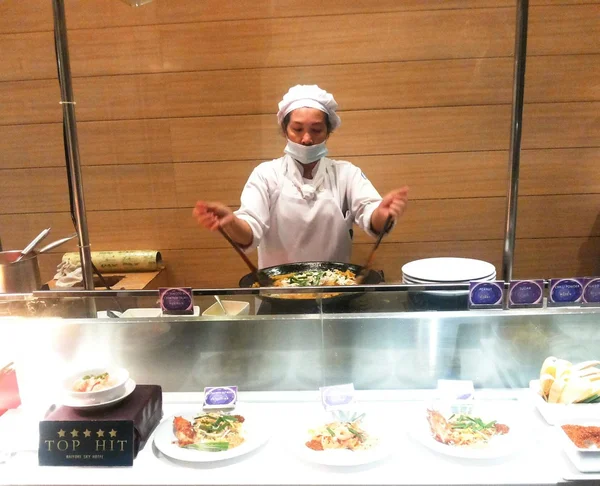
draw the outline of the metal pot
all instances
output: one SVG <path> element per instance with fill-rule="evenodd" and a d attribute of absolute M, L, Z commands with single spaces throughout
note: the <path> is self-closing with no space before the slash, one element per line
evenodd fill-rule
<path fill-rule="evenodd" d="M 37 254 L 31 254 L 24 258 L 18 262 L 14 263 L 21 253 L 18 249 L 13 251 L 6 251 L 0 252 L 0 293 L 25 293 L 34 291 L 40 289 L 42 285 L 38 263 Z"/>

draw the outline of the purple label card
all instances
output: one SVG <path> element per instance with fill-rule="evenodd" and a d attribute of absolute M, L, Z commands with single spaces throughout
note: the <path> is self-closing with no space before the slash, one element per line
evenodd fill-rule
<path fill-rule="evenodd" d="M 562 279 L 551 279 L 550 284 L 548 302 L 548 306 L 576 306 L 581 304 L 583 295 L 584 285 L 584 279 L 580 278 L 564 278 Z"/>
<path fill-rule="evenodd" d="M 322 403 L 326 411 L 345 410 L 349 409 L 355 402 L 355 392 L 354 385 L 352 383 L 346 384 L 323 387 L 320 388 Z"/>
<path fill-rule="evenodd" d="M 205 387 L 204 392 L 204 400 L 203 409 L 232 409 L 236 406 L 238 394 L 238 386 L 220 386 L 218 387 Z"/>
<path fill-rule="evenodd" d="M 514 280 L 510 282 L 508 302 L 508 308 L 522 308 L 529 307 L 538 308 L 543 307 L 544 281 L 542 280 Z"/>
<path fill-rule="evenodd" d="M 189 287 L 182 287 L 178 288 L 159 288 L 159 298 L 161 307 L 163 314 L 176 315 L 193 315 L 194 311 L 193 304 L 193 298 L 192 289 Z"/>
<path fill-rule="evenodd" d="M 591 305 L 600 306 L 600 277 L 589 277 L 584 280 L 584 286 L 582 300 L 583 304 L 587 305 Z"/>
<path fill-rule="evenodd" d="M 439 379 L 437 382 L 437 390 L 440 401 L 446 412 L 451 413 L 470 413 L 472 409 L 474 398 L 474 386 L 472 380 L 449 380 Z"/>
<path fill-rule="evenodd" d="M 504 281 L 492 281 L 478 282 L 471 281 L 469 287 L 469 308 L 472 309 L 483 308 L 487 309 L 492 308 L 502 308 L 503 304 L 504 288 Z"/>

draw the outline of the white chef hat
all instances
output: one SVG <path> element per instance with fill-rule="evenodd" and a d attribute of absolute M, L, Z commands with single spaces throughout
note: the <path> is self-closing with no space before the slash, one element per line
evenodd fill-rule
<path fill-rule="evenodd" d="M 289 89 L 289 90 L 284 96 L 281 102 L 279 102 L 279 110 L 277 114 L 278 123 L 281 125 L 286 115 L 297 108 L 306 107 L 315 108 L 326 113 L 328 115 L 332 130 L 334 130 L 341 125 L 341 118 L 335 113 L 338 105 L 334 98 L 331 94 L 315 85 L 297 85 Z"/>

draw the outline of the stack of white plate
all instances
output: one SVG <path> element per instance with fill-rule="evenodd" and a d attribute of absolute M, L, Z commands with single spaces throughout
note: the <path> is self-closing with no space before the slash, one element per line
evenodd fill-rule
<path fill-rule="evenodd" d="M 496 270 L 494 265 L 484 261 L 466 258 L 442 257 L 430 258 L 413 261 L 406 264 L 402 267 L 403 277 L 403 283 L 420 285 L 425 284 L 464 284 L 473 281 L 492 281 L 496 279 Z"/>

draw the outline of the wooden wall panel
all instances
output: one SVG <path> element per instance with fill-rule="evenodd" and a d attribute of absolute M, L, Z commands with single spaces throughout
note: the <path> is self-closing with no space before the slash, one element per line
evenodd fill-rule
<path fill-rule="evenodd" d="M 78 121 L 187 117 L 217 115 L 270 114 L 276 109 L 276 102 L 293 83 L 315 83 L 334 92 L 343 111 L 371 109 L 500 104 L 510 104 L 512 94 L 512 60 L 508 58 L 493 58 L 358 64 L 335 66 L 304 66 L 285 68 L 264 68 L 249 70 L 204 71 L 189 73 L 175 73 L 75 78 L 74 88 Z M 600 78 L 600 55 L 537 57 L 528 60 L 526 82 L 528 102 L 600 101 L 600 92 L 594 88 L 594 80 Z M 57 80 L 0 82 L 0 125 L 61 122 L 60 95 Z M 568 90 L 562 89 L 567 83 L 572 87 Z"/>
<path fill-rule="evenodd" d="M 519 238 L 550 238 L 573 237 L 600 236 L 600 193 L 598 194 L 550 196 L 526 196 L 519 198 L 518 207 L 518 219 L 520 223 L 517 230 Z"/>
<path fill-rule="evenodd" d="M 521 161 L 519 187 L 519 194 L 526 195 L 600 193 L 600 176 L 599 171 L 600 147 L 596 146 L 592 148 L 572 149 L 534 150 L 533 149 L 523 150 L 521 154 Z"/>
<path fill-rule="evenodd" d="M 464 23 L 464 12 L 451 10 L 439 11 L 391 13 L 322 17 L 228 22 L 198 25 L 192 24 L 160 26 L 163 54 L 171 60 L 170 70 L 185 70 L 221 69 L 226 65 L 232 68 L 248 68 L 262 66 L 304 65 L 424 59 L 437 59 L 502 56 L 510 54 L 512 47 L 510 39 L 512 35 L 513 9 L 471 10 L 469 25 Z M 333 31 L 337 42 L 330 42 Z M 303 55 L 297 55 L 299 45 Z M 455 42 L 446 42 L 450 36 Z M 419 43 L 413 42 L 418 35 Z"/>
<path fill-rule="evenodd" d="M 142 164 L 140 165 L 119 165 L 83 167 L 82 174 L 86 207 L 86 211 L 105 210 L 119 210 L 161 208 L 172 208 L 177 206 L 173 164 Z M 40 210 L 41 205 L 44 212 L 69 211 L 69 198 L 66 172 L 66 168 L 47 168 L 12 170 L 6 170 L 0 180 L 0 190 L 5 197 L 0 207 L 4 213 L 32 213 Z"/>
<path fill-rule="evenodd" d="M 514 36 L 514 9 L 510 8 L 468 9 L 469 22 L 465 22 L 465 10 L 440 10 L 268 19 L 138 26 L 130 27 L 72 30 L 69 38 L 73 76 L 143 73 L 325 64 L 337 64 L 384 61 L 472 58 L 511 56 Z M 598 53 L 598 47 L 586 37 L 597 38 L 600 34 L 600 4 L 541 7 L 532 8 L 528 41 L 529 55 Z M 55 76 L 52 35 L 49 31 L 17 34 L 0 34 L 0 51 L 7 52 L 7 69 L 0 70 L 0 80 L 50 79 Z M 296 56 L 298 44 L 312 55 Z M 331 32 L 335 32 L 335 42 L 330 42 Z"/>
<path fill-rule="evenodd" d="M 65 7 L 69 29 L 79 29 L 118 26 L 145 25 L 158 23 L 203 22 L 222 20 L 345 14 L 418 10 L 430 10 L 432 6 L 429 0 L 380 0 L 373 2 L 358 0 L 331 0 L 325 3 L 315 0 L 307 0 L 301 3 L 294 0 L 238 0 L 234 2 L 224 2 L 220 0 L 167 0 L 155 1 L 140 8 L 132 8 L 117 0 L 109 2 L 105 0 L 65 0 Z M 22 32 L 52 30 L 52 8 L 46 0 L 4 0 L 0 5 L 0 32 Z M 436 4 L 434 9 L 446 9 L 496 7 L 512 7 L 514 2 L 507 0 L 446 0 Z M 583 3 L 583 0 L 538 0 L 530 3 Z"/>
<path fill-rule="evenodd" d="M 65 166 L 64 149 L 61 124 L 38 124 L 36 125 L 15 125 L 5 126 L 0 129 L 0 167 L 3 169 Z"/>
<path fill-rule="evenodd" d="M 600 3 L 583 5 L 539 6 L 531 10 L 529 17 L 527 56 L 567 53 L 573 54 L 598 53 L 600 47 L 598 39 L 600 39 Z"/>
<path fill-rule="evenodd" d="M 524 106 L 522 145 L 523 149 L 540 148 L 592 147 L 597 147 L 600 133 L 600 102 L 588 102 L 586 103 L 539 104 L 529 104 Z"/>
<path fill-rule="evenodd" d="M 432 4 L 430 0 L 380 0 L 373 2 L 358 0 L 330 0 L 325 3 L 318 0 L 307 0 L 300 3 L 294 0 L 238 0 L 234 2 L 224 2 L 220 0 L 167 0 L 155 1 L 140 8 L 132 8 L 117 0 L 110 2 L 106 0 L 66 0 L 65 5 L 69 29 L 79 29 L 118 26 L 145 25 L 159 23 L 197 22 L 223 20 L 346 14 L 419 10 L 480 8 L 501 7 L 514 7 L 514 0 L 446 0 Z M 45 0 L 4 0 L 0 5 L 0 32 L 26 32 L 48 30 L 52 30 L 52 6 Z M 561 5 L 593 3 L 589 0 L 532 0 L 529 5 Z"/>

